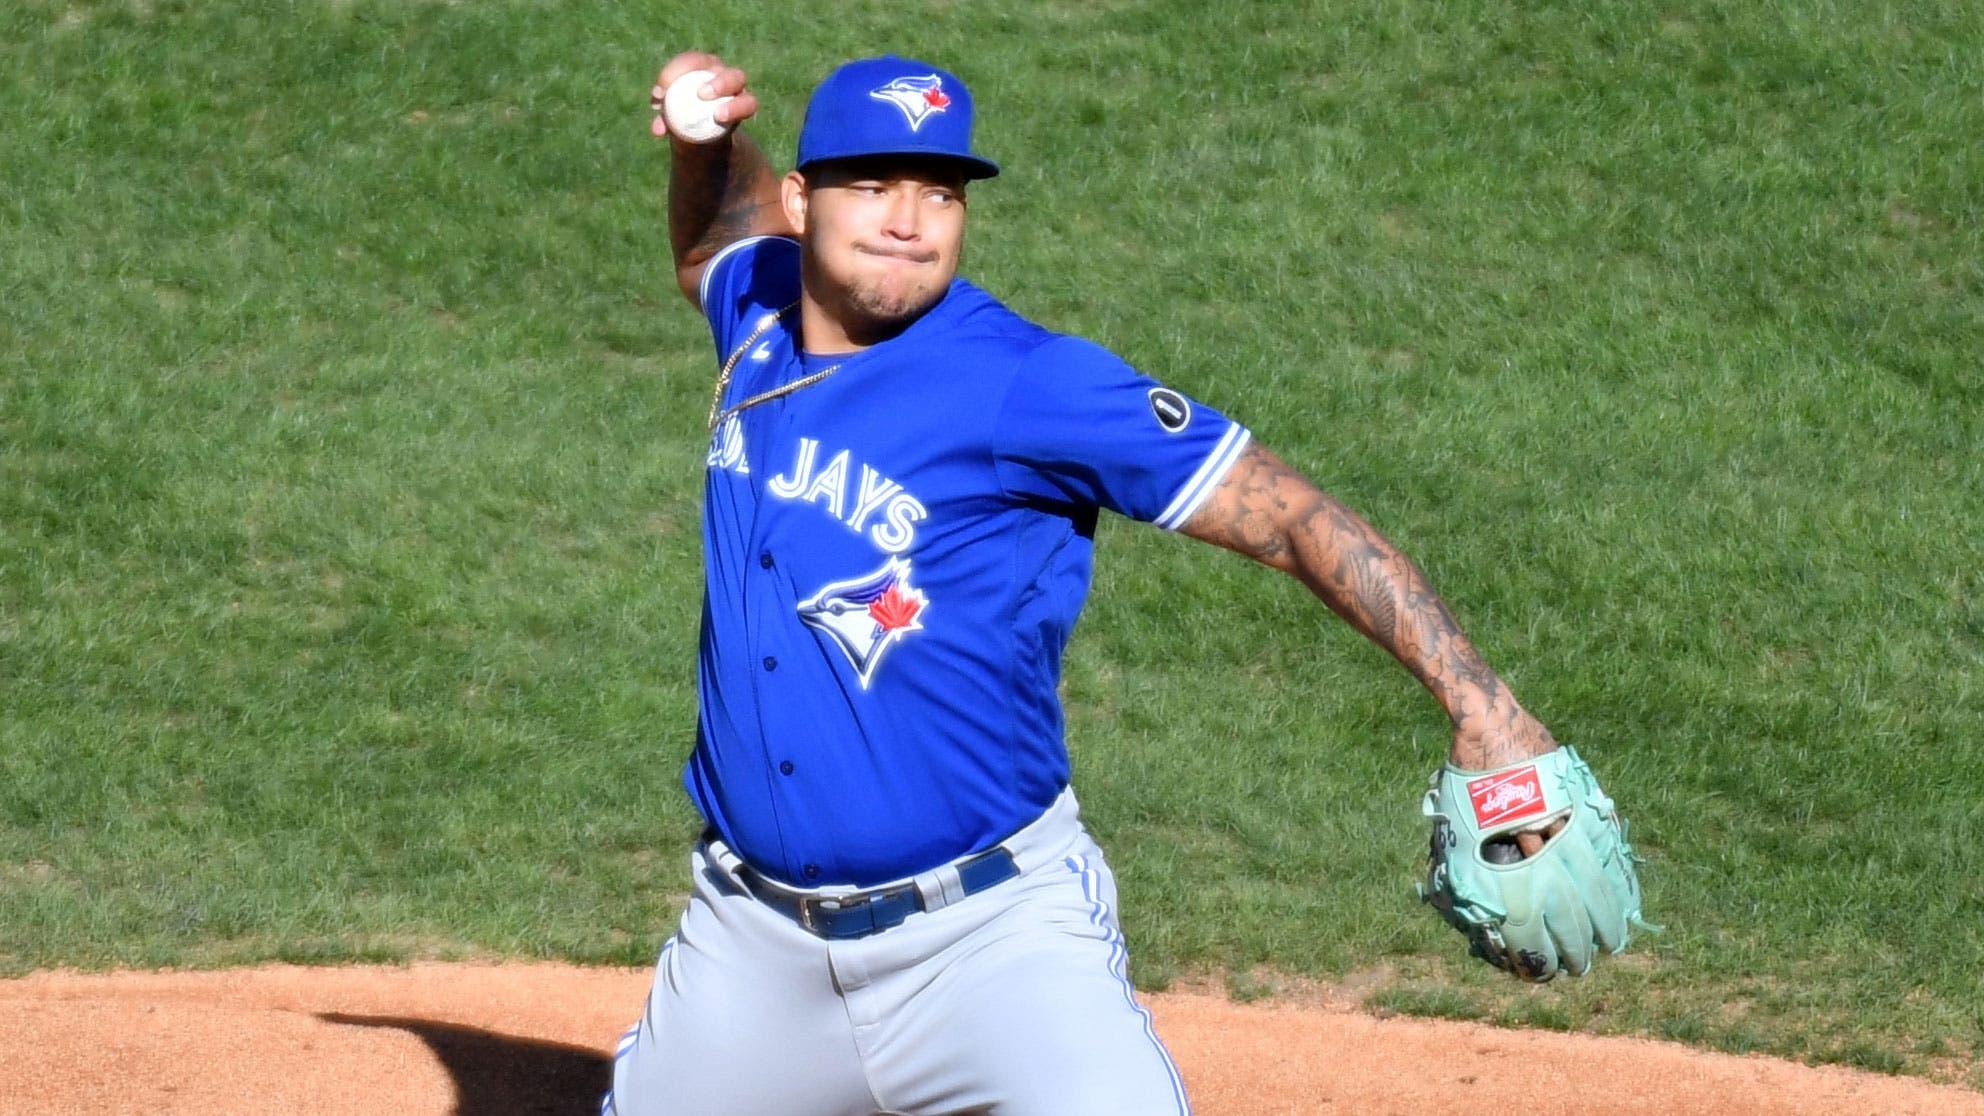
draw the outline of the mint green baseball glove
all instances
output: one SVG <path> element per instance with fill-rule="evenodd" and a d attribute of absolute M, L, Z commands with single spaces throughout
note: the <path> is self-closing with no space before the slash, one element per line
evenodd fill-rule
<path fill-rule="evenodd" d="M 1616 954 L 1627 946 L 1631 929 L 1657 930 L 1641 919 L 1641 890 L 1625 826 L 1585 762 L 1568 747 L 1488 772 L 1469 772 L 1447 765 L 1433 776 L 1421 809 L 1433 822 L 1429 875 L 1419 894 L 1467 937 L 1473 954 L 1528 981 L 1545 982 L 1564 971 L 1578 977 L 1588 971 L 1599 949 Z M 1561 817 L 1569 821 L 1538 853 L 1524 860 L 1515 845 L 1515 833 L 1543 829 Z"/>

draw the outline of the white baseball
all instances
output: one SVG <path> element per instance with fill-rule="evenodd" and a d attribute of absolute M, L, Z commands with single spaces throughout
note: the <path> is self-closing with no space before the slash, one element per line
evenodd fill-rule
<path fill-rule="evenodd" d="M 695 70 L 678 77 L 668 87 L 664 94 L 663 114 L 669 134 L 686 142 L 698 144 L 710 143 L 729 133 L 731 126 L 715 120 L 716 110 L 734 99 L 728 96 L 705 100 L 699 93 L 716 76 L 709 70 Z"/>

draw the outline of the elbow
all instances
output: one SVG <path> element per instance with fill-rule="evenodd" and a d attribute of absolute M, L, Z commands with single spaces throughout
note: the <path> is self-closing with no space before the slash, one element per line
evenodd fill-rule
<path fill-rule="evenodd" d="M 1252 541 L 1241 551 L 1265 567 L 1305 580 L 1301 557 L 1297 550 L 1297 540 L 1288 532 L 1278 529 L 1271 529 Z"/>

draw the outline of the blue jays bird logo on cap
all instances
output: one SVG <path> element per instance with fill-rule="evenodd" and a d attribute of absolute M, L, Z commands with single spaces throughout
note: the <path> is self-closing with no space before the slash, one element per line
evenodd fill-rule
<path fill-rule="evenodd" d="M 944 112 L 953 100 L 942 88 L 942 79 L 936 72 L 922 76 L 906 76 L 897 78 L 869 93 L 870 98 L 892 104 L 902 111 L 913 133 L 918 131 L 925 120 L 931 115 Z"/>
<path fill-rule="evenodd" d="M 911 564 L 906 558 L 892 558 L 878 569 L 862 577 L 830 583 L 796 608 L 802 621 L 831 638 L 855 667 L 863 690 L 867 688 L 884 653 L 908 633 L 923 629 L 919 618 L 929 602 L 925 595 L 910 584 Z"/>

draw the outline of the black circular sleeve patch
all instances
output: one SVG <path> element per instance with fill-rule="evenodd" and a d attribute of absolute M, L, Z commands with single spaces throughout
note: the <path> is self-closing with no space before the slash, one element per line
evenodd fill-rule
<path fill-rule="evenodd" d="M 1191 417 L 1190 403 L 1181 393 L 1168 388 L 1156 387 L 1149 390 L 1148 396 L 1153 413 L 1160 426 L 1169 433 L 1176 433 L 1184 429 Z"/>

